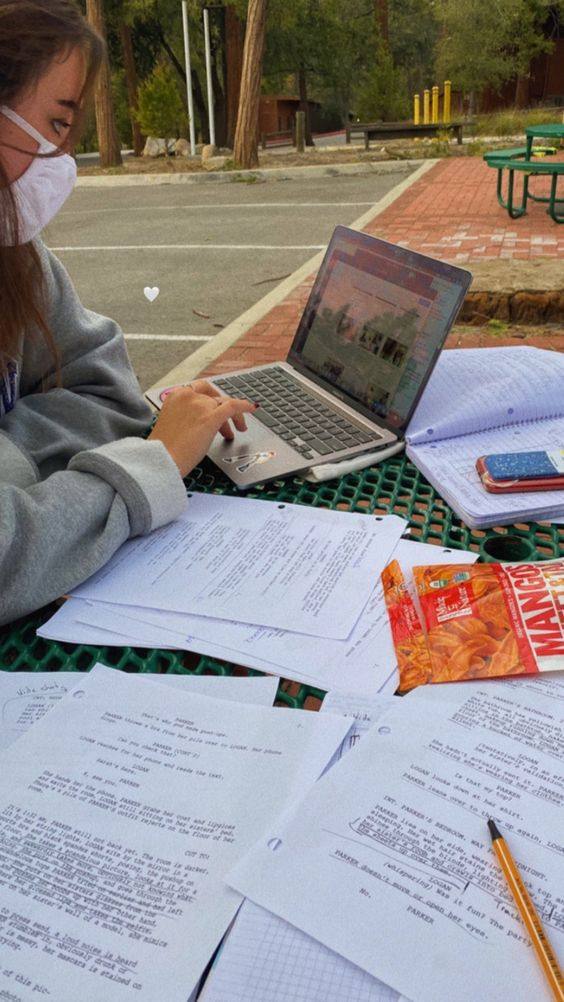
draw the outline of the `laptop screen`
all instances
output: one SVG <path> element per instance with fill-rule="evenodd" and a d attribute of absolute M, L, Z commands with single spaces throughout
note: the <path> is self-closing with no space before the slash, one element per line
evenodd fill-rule
<path fill-rule="evenodd" d="M 472 278 L 467 271 L 339 225 L 335 230 L 305 309 L 288 358 L 296 367 L 318 381 L 330 385 L 333 392 L 365 413 L 369 413 L 394 430 L 401 431 L 405 428 L 434 365 Z"/>

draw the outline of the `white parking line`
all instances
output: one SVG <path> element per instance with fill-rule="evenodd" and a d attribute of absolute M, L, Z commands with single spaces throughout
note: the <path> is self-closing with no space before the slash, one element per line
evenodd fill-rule
<path fill-rule="evenodd" d="M 100 209 L 96 208 L 72 209 L 63 210 L 58 216 L 62 217 L 71 215 L 91 213 L 97 215 L 104 213 L 110 213 L 159 211 L 185 209 L 191 210 L 210 209 L 289 208 L 346 207 L 363 207 L 373 205 L 373 201 L 306 202 L 225 203 L 219 203 L 211 204 L 207 203 L 176 205 L 150 205 Z"/>
<path fill-rule="evenodd" d="M 273 308 L 284 301 L 289 294 L 312 275 L 320 266 L 323 255 L 319 254 L 308 260 L 278 286 L 240 316 L 230 323 L 213 338 L 213 344 L 204 345 L 169 372 L 161 376 L 151 389 L 159 386 L 187 382 L 195 378 L 218 358 L 225 351 L 232 346 Z M 428 171 L 441 161 L 430 159 L 418 164 L 417 168 L 395 186 L 365 213 L 352 223 L 351 227 L 356 230 L 362 230 L 387 208 Z"/>
<path fill-rule="evenodd" d="M 280 250 L 284 251 L 293 250 L 320 250 L 325 248 L 327 244 L 307 245 L 248 245 L 230 244 L 226 245 L 212 244 L 188 244 L 158 245 L 105 245 L 83 246 L 56 246 L 49 248 L 55 252 L 80 252 L 139 251 L 148 250 L 152 251 L 163 250 L 230 250 L 245 251 L 268 250 Z"/>
<path fill-rule="evenodd" d="M 205 336 L 187 335 L 166 335 L 168 334 L 157 335 L 141 333 L 126 333 L 124 336 L 126 340 L 156 340 L 179 341 L 187 341 L 206 342 L 212 340 L 214 335 Z"/>

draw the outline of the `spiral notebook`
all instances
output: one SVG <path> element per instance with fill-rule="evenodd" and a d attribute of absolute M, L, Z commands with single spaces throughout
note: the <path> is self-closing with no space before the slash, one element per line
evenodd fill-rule
<path fill-rule="evenodd" d="M 467 526 L 480 528 L 532 520 L 564 521 L 564 490 L 502 494 L 489 494 L 482 485 L 475 466 L 479 456 L 493 453 L 560 448 L 564 446 L 564 354 L 520 345 L 516 347 L 443 350 L 407 431 L 407 455 Z"/>

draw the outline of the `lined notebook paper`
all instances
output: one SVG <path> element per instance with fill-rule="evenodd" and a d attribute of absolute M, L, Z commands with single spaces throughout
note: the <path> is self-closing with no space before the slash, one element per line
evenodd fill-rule
<path fill-rule="evenodd" d="M 564 355 L 532 347 L 520 346 L 500 348 L 449 350 L 442 353 L 407 430 L 407 455 L 458 515 L 471 527 L 485 527 L 535 519 L 564 520 L 564 490 L 501 494 L 488 493 L 482 485 L 475 466 L 477 458 L 487 454 L 561 448 L 564 444 Z"/>

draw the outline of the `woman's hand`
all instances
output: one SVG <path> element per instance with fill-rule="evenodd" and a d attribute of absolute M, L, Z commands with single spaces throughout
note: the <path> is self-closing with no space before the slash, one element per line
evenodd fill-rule
<path fill-rule="evenodd" d="M 234 433 L 231 422 L 239 432 L 247 429 L 244 414 L 254 412 L 258 405 L 246 400 L 235 399 L 222 396 L 217 389 L 205 380 L 197 380 L 189 386 L 175 389 L 167 397 L 148 440 L 160 440 L 165 446 L 184 477 L 203 459 L 215 435 L 220 432 L 227 441 L 233 441 Z"/>

